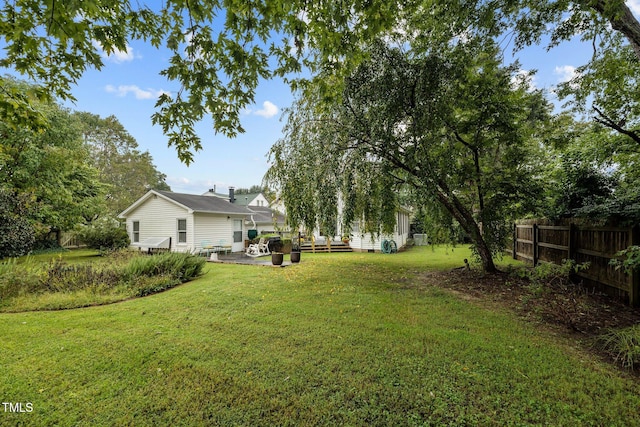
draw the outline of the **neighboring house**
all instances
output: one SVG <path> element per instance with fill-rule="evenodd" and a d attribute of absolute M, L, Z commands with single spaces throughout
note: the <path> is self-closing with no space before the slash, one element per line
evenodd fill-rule
<path fill-rule="evenodd" d="M 354 251 L 369 252 L 380 252 L 382 247 L 383 240 L 392 240 L 396 242 L 398 249 L 402 248 L 406 245 L 409 238 L 410 218 L 410 211 L 405 208 L 399 208 L 396 213 L 396 224 L 393 234 L 387 235 L 373 236 L 369 233 L 360 230 L 360 222 L 353 222 L 350 232 L 343 233 L 349 235 L 352 240 L 348 243 Z"/>
<path fill-rule="evenodd" d="M 118 216 L 126 220 L 126 227 L 133 246 L 138 246 L 147 239 L 171 237 L 171 250 L 179 252 L 197 252 L 206 244 L 230 246 L 233 252 L 244 251 L 244 241 L 247 237 L 248 228 L 245 221 L 255 214 L 245 206 L 230 203 L 229 199 L 152 190 L 150 190 Z"/>
<path fill-rule="evenodd" d="M 411 211 L 407 208 L 399 208 L 396 212 L 396 222 L 393 234 L 381 234 L 376 236 L 362 230 L 358 221 L 353 223 L 350 230 L 342 230 L 342 220 L 343 202 L 339 195 L 338 202 L 337 235 L 332 237 L 332 241 L 341 241 L 343 236 L 348 235 L 350 238 L 349 246 L 355 251 L 366 252 L 381 252 L 382 248 L 382 242 L 385 240 L 391 240 L 395 241 L 398 249 L 402 248 L 406 245 L 410 235 L 410 219 Z M 283 200 L 279 198 L 271 205 L 272 208 L 285 210 Z M 327 236 L 321 236 L 317 227 L 313 232 L 314 237 L 317 242 L 324 242 Z"/>
<path fill-rule="evenodd" d="M 257 229 L 259 234 L 271 233 L 275 233 L 287 230 L 285 217 L 283 214 L 267 207 L 249 206 L 248 207 L 253 213 L 249 221 L 250 224 Z"/>
<path fill-rule="evenodd" d="M 215 187 L 202 195 L 207 196 L 212 196 L 224 199 L 229 199 L 233 198 L 233 203 L 239 205 L 246 206 L 269 207 L 269 203 L 263 193 L 239 194 L 235 194 L 235 190 L 234 187 L 229 187 L 229 194 L 224 194 L 216 193 Z"/>

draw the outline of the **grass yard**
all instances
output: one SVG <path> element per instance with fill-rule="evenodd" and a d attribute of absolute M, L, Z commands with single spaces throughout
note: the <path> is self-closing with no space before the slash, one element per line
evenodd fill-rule
<path fill-rule="evenodd" d="M 203 277 L 160 294 L 105 306 L 62 311 L 0 314 L 0 387 L 0 425 L 126 425 L 145 426 L 174 425 L 356 425 L 594 425 L 619 426 L 640 425 L 640 385 L 636 378 L 607 364 L 555 334 L 528 324 L 510 312 L 470 302 L 423 280 L 425 270 L 458 268 L 469 255 L 467 249 L 416 248 L 399 254 L 304 254 L 301 264 L 285 268 L 208 264 Z"/>

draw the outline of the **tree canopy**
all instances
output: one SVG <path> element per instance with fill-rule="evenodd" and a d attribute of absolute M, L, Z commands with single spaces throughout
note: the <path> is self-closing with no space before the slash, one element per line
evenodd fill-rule
<path fill-rule="evenodd" d="M 182 161 L 189 163 L 202 143 L 193 125 L 207 115 L 212 116 L 214 131 L 231 137 L 243 131 L 239 112 L 254 101 L 255 90 L 261 78 L 286 77 L 297 88 L 301 87 L 294 74 L 306 67 L 314 76 L 331 74 L 342 78 L 366 57 L 365 44 L 376 37 L 404 38 L 416 49 L 424 42 L 430 50 L 436 41 L 445 45 L 454 39 L 472 37 L 486 40 L 513 36 L 516 49 L 539 40 L 548 33 L 552 46 L 576 36 L 593 41 L 595 59 L 610 63 L 606 53 L 614 46 L 616 53 L 622 44 L 616 33 L 626 40 L 637 61 L 640 54 L 640 25 L 622 0 L 558 0 L 547 2 L 524 0 L 459 0 L 444 2 L 429 0 L 363 0 L 312 2 L 300 0 L 271 0 L 260 2 L 205 0 L 190 1 L 172 0 L 152 5 L 137 1 L 91 0 L 72 2 L 14 0 L 5 2 L 0 12 L 0 32 L 5 44 L 1 65 L 25 74 L 44 86 L 33 91 L 35 97 L 55 96 L 63 99 L 72 98 L 71 88 L 88 68 L 100 69 L 103 65 L 102 55 L 126 50 L 132 40 L 142 40 L 170 52 L 169 65 L 159 73 L 180 86 L 176 92 L 159 96 L 153 122 L 161 127 Z M 2 86 L 0 113 L 34 123 L 28 104 L 29 100 Z M 314 82 L 321 87 L 334 84 L 323 77 Z M 607 80 L 615 77 L 608 71 L 594 76 Z M 616 124 L 621 118 L 605 112 Z M 582 88 L 587 92 L 595 87 L 588 84 Z"/>
<path fill-rule="evenodd" d="M 99 171 L 99 178 L 101 182 L 107 185 L 106 205 L 108 213 L 115 216 L 125 209 L 150 189 L 163 190 L 171 190 L 165 180 L 167 176 L 157 170 L 148 151 L 140 152 L 136 141 L 113 115 L 105 118 L 86 112 L 75 112 L 74 116 L 79 122 L 84 143 L 89 151 L 91 164 Z"/>
<path fill-rule="evenodd" d="M 309 95 L 302 97 L 289 114 L 285 137 L 272 148 L 271 156 L 274 163 L 267 176 L 281 191 L 291 221 L 312 230 L 317 224 L 330 235 L 335 234 L 339 193 L 344 207 L 342 220 L 346 228 L 362 218 L 366 231 L 389 233 L 395 225 L 395 212 L 399 205 L 398 193 L 403 189 L 411 191 L 415 205 L 434 201 L 460 224 L 472 241 L 486 271 L 495 271 L 492 254 L 502 250 L 505 234 L 510 227 L 508 219 L 524 213 L 526 200 L 535 200 L 534 194 L 541 188 L 532 176 L 530 157 L 536 149 L 535 141 L 541 124 L 547 119 L 547 105 L 540 93 L 529 92 L 526 83 L 516 80 L 518 67 L 501 67 L 495 47 L 462 43 L 448 51 L 423 55 L 378 43 L 370 50 L 371 59 L 363 63 L 346 79 L 342 102 L 327 102 Z"/>
<path fill-rule="evenodd" d="M 48 234 L 71 230 L 77 225 L 89 223 L 100 217 L 116 215 L 150 188 L 168 189 L 163 174 L 157 171 L 148 152 L 140 153 L 135 141 L 114 117 L 103 119 L 90 113 L 74 113 L 54 103 L 31 100 L 32 115 L 41 117 L 48 125 L 40 128 L 22 125 L 20 120 L 11 122 L 7 116 L 0 123 L 0 212 L 5 238 L 0 241 L 0 256 L 12 256 L 29 251 L 35 239 L 44 240 Z M 14 93 L 28 97 L 35 86 L 7 78 L 4 84 Z"/>
<path fill-rule="evenodd" d="M 79 125 L 68 110 L 63 109 L 54 103 L 32 103 L 33 109 L 51 125 L 44 130 L 34 130 L 28 127 L 20 127 L 15 123 L 0 120 L 0 187 L 18 195 L 27 195 L 31 201 L 30 218 L 39 236 L 52 231 L 64 231 L 100 213 L 104 206 L 104 187 L 98 178 L 98 171 L 90 165 L 89 153 L 82 141 Z M 16 92 L 27 93 L 30 85 L 12 80 Z"/>

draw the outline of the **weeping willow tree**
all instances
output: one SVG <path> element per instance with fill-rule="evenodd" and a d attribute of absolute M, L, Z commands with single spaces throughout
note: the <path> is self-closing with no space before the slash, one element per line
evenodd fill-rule
<path fill-rule="evenodd" d="M 371 59 L 363 63 L 344 82 L 341 97 L 329 98 L 317 92 L 303 94 L 289 112 L 284 136 L 270 151 L 272 166 L 266 176 L 267 181 L 280 191 L 293 226 L 301 225 L 308 229 L 330 227 L 337 217 L 338 196 L 344 206 L 342 220 L 345 228 L 355 221 L 362 221 L 366 232 L 375 233 L 393 231 L 399 194 L 410 189 L 415 206 L 431 202 L 458 222 L 469 237 L 485 271 L 496 271 L 492 256 L 504 248 L 510 218 L 521 213 L 539 191 L 530 159 L 536 148 L 549 107 L 540 93 L 530 91 L 525 82 L 517 79 L 519 69 L 515 66 L 504 67 L 492 46 L 461 43 L 437 54 L 414 54 L 379 42 L 370 49 Z"/>

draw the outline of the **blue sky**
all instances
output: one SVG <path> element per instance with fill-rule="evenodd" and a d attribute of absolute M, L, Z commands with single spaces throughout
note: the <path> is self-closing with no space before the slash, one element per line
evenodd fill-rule
<path fill-rule="evenodd" d="M 267 154 L 271 146 L 280 138 L 283 125 L 281 118 L 282 109 L 290 106 L 293 98 L 289 87 L 279 80 L 262 81 L 256 92 L 255 103 L 243 113 L 241 120 L 246 132 L 232 139 L 214 133 L 210 122 L 202 122 L 197 128 L 203 143 L 203 149 L 195 154 L 193 163 L 188 167 L 179 161 L 174 148 L 167 147 L 167 140 L 159 127 L 151 125 L 151 115 L 155 112 L 154 105 L 159 94 L 165 91 L 170 92 L 178 89 L 175 83 L 169 82 L 158 73 L 168 65 L 169 54 L 142 42 L 133 42 L 127 51 L 103 58 L 106 66 L 100 71 L 89 70 L 72 90 L 77 103 L 66 105 L 74 110 L 90 112 L 105 117 L 114 114 L 137 141 L 142 151 L 149 151 L 157 168 L 167 176 L 167 182 L 173 191 L 197 194 L 202 193 L 215 186 L 221 192 L 226 192 L 229 186 L 244 188 L 261 183 L 262 178 L 268 167 Z M 564 43 L 548 52 L 540 47 L 533 47 L 513 55 L 508 49 L 504 59 L 509 63 L 518 58 L 524 71 L 537 69 L 531 84 L 551 91 L 555 85 L 570 78 L 577 67 L 586 63 L 591 55 L 591 46 L 574 41 L 570 43 Z M 640 0 L 628 3 L 636 15 L 640 14 Z"/>

